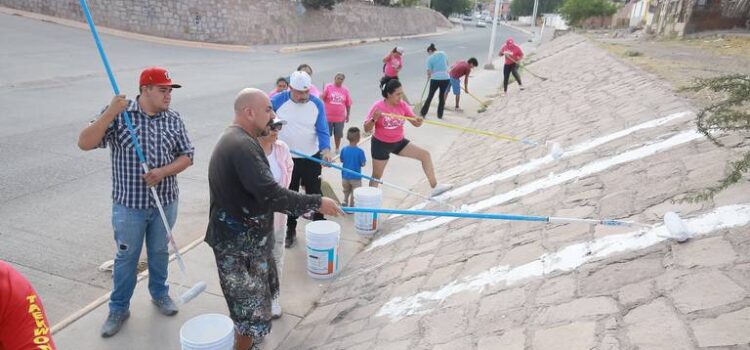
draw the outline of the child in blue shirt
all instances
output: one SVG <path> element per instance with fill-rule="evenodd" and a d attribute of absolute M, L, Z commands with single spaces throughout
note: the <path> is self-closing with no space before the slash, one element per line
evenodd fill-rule
<path fill-rule="evenodd" d="M 364 151 L 357 146 L 360 139 L 360 129 L 356 127 L 350 127 L 347 131 L 347 139 L 350 144 L 341 149 L 340 156 L 344 168 L 361 174 L 361 169 L 366 163 L 366 157 Z M 344 199 L 342 206 L 347 206 L 354 207 L 353 190 L 362 186 L 361 176 L 352 174 L 347 172 L 342 172 L 342 180 Z"/>

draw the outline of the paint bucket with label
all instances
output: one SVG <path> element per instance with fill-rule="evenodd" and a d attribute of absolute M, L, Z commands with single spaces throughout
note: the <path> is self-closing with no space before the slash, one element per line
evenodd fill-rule
<path fill-rule="evenodd" d="M 381 207 L 382 190 L 374 187 L 361 187 L 354 190 L 353 194 L 355 207 L 377 208 Z M 377 232 L 379 224 L 378 213 L 354 213 L 354 222 L 356 232 L 362 235 L 371 235 Z"/>
<path fill-rule="evenodd" d="M 326 279 L 334 277 L 338 271 L 339 253 L 339 243 L 341 228 L 339 224 L 335 222 L 326 220 L 314 221 L 305 226 L 305 233 L 307 256 L 307 270 L 310 277 L 317 279 Z"/>
<path fill-rule="evenodd" d="M 231 319 L 225 315 L 219 314 L 204 314 L 192 318 L 183 324 L 180 330 L 181 350 L 233 350 L 235 337 L 234 330 L 234 325 Z"/>

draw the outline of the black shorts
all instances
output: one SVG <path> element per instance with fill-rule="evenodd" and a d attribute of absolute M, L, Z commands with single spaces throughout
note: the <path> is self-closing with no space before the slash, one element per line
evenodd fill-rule
<path fill-rule="evenodd" d="M 408 145 L 410 141 L 405 138 L 397 142 L 391 143 L 384 142 L 377 139 L 373 137 L 371 140 L 371 155 L 373 159 L 382 160 L 388 160 L 390 153 L 397 154 L 397 155 Z"/>

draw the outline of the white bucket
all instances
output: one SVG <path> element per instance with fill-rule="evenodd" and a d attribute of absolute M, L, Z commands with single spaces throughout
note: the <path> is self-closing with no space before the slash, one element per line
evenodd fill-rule
<path fill-rule="evenodd" d="M 339 243 L 341 228 L 337 222 L 325 220 L 311 222 L 305 226 L 305 234 L 307 254 L 307 270 L 310 277 L 318 279 L 326 279 L 334 277 L 338 271 L 339 255 Z"/>
<path fill-rule="evenodd" d="M 374 187 L 359 187 L 354 190 L 353 194 L 355 207 L 360 207 L 377 208 L 381 207 L 382 190 Z M 377 232 L 379 224 L 378 213 L 358 213 L 360 212 L 354 214 L 354 222 L 357 233 L 364 235 L 371 235 Z"/>
<path fill-rule="evenodd" d="M 220 314 L 204 314 L 192 318 L 183 324 L 180 330 L 181 350 L 230 350 L 234 349 L 235 334 L 233 321 L 228 316 Z"/>

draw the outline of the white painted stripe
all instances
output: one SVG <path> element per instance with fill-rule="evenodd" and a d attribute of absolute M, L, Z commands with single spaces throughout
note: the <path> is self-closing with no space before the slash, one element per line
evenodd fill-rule
<path fill-rule="evenodd" d="M 443 201 L 466 194 L 477 188 L 515 177 L 522 174 L 536 170 L 542 166 L 558 161 L 550 155 L 546 155 L 545 157 L 533 159 L 524 164 L 520 165 L 499 173 L 491 175 L 477 181 L 458 187 L 436 197 L 437 200 Z M 672 114 L 658 119 L 645 122 L 623 130 L 578 144 L 570 147 L 562 154 L 560 159 L 572 157 L 594 149 L 604 144 L 629 135 L 638 131 L 661 126 L 681 118 L 692 116 L 692 112 L 686 111 Z M 425 208 L 428 202 L 424 201 L 409 208 L 409 210 L 417 210 Z M 398 214 L 389 217 L 389 219 L 395 218 L 402 215 Z"/>
<path fill-rule="evenodd" d="M 572 169 L 559 174 L 540 179 L 519 187 L 511 191 L 493 196 L 487 199 L 468 205 L 463 206 L 462 210 L 466 212 L 478 212 L 543 189 L 558 185 L 577 178 L 582 178 L 605 170 L 612 167 L 649 156 L 702 137 L 704 136 L 695 130 L 687 130 L 662 141 L 637 148 L 606 159 L 594 161 L 578 169 Z M 390 243 L 407 236 L 443 225 L 457 219 L 453 217 L 440 217 L 427 221 L 410 223 L 399 229 L 372 242 L 367 251 Z"/>
<path fill-rule="evenodd" d="M 600 260 L 615 254 L 643 249 L 667 240 L 669 233 L 663 224 L 650 229 L 603 237 L 595 240 L 571 245 L 551 254 L 545 254 L 532 262 L 512 268 L 506 265 L 497 266 L 476 275 L 465 278 L 461 281 L 455 280 L 439 289 L 421 292 L 412 296 L 393 298 L 382 306 L 376 316 L 389 316 L 395 320 L 409 315 L 430 313 L 436 305 L 452 295 L 466 291 L 481 292 L 486 287 L 504 282 L 509 286 L 526 279 L 543 276 L 555 272 L 564 272 L 571 271 L 588 262 Z M 750 203 L 749 204 L 731 205 L 717 208 L 711 212 L 696 218 L 685 220 L 686 225 L 694 235 L 705 235 L 721 229 L 744 226 L 750 223 Z"/>

